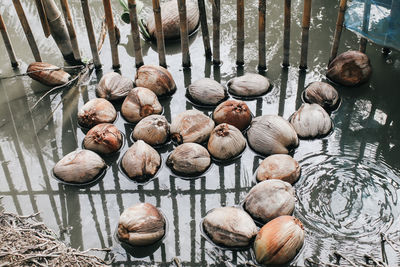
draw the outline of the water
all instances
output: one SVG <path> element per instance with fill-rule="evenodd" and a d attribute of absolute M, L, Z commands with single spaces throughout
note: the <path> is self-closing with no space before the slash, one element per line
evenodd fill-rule
<path fill-rule="evenodd" d="M 51 170 L 55 163 L 66 154 L 80 147 L 85 133 L 77 124 L 76 114 L 80 107 L 95 96 L 95 86 L 102 72 L 92 74 L 90 80 L 79 88 L 56 92 L 44 98 L 35 109 L 29 110 L 48 89 L 27 77 L 0 81 L 0 179 L 1 206 L 8 211 L 26 214 L 41 211 L 40 218 L 67 243 L 76 248 L 112 247 L 116 266 L 159 265 L 172 265 L 172 257 L 179 258 L 183 266 L 214 265 L 242 265 L 251 260 L 251 251 L 238 252 L 222 251 L 215 248 L 201 236 L 199 224 L 205 213 L 215 207 L 237 205 L 254 184 L 253 175 L 262 158 L 247 147 L 240 159 L 228 164 L 213 164 L 209 171 L 196 180 L 184 180 L 176 176 L 164 165 L 157 178 L 144 185 L 139 185 L 126 178 L 116 164 L 132 142 L 128 138 L 120 153 L 106 160 L 110 165 L 104 178 L 92 187 L 77 188 L 61 184 L 51 176 Z M 292 265 L 304 266 L 307 257 L 334 263 L 333 251 L 338 251 L 361 262 L 365 253 L 381 259 L 380 232 L 394 233 L 399 230 L 400 115 L 398 111 L 400 58 L 398 51 L 384 57 L 380 52 L 380 47 L 369 45 L 366 51 L 373 65 L 373 74 L 370 82 L 358 88 L 344 88 L 336 86 L 342 97 L 342 105 L 331 115 L 336 129 L 324 139 L 301 141 L 293 156 L 302 166 L 302 176 L 295 185 L 297 200 L 295 214 L 304 224 L 306 231 L 305 245 Z M 261 98 L 247 102 L 254 115 L 278 114 L 287 119 L 301 104 L 301 94 L 305 86 L 313 81 L 323 80 L 336 20 L 337 1 L 313 0 L 308 65 L 308 72 L 300 72 L 297 68 L 299 61 L 302 2 L 297 0 L 292 3 L 291 67 L 286 71 L 281 68 L 282 48 L 283 1 L 267 3 L 267 76 L 274 86 L 271 92 Z M 167 45 L 167 63 L 179 90 L 170 98 L 162 100 L 165 115 L 169 121 L 177 114 L 193 107 L 185 97 L 185 89 L 191 82 L 204 77 L 211 77 L 223 83 L 243 72 L 257 72 L 257 1 L 246 1 L 245 67 L 237 68 L 235 64 L 236 47 L 235 0 L 222 3 L 221 67 L 214 66 L 203 57 L 203 48 L 200 31 L 192 37 L 190 47 L 192 66 L 190 70 L 182 70 L 179 42 Z M 139 202 L 149 202 L 161 208 L 169 223 L 167 234 L 161 246 L 142 251 L 125 250 L 115 239 L 114 235 L 120 213 L 126 208 Z M 0 7 L 21 65 L 19 72 L 23 73 L 33 59 L 10 0 L 5 0 Z M 23 0 L 23 4 L 44 61 L 58 65 L 64 64 L 53 40 L 44 38 L 33 1 Z M 121 43 L 119 47 L 122 74 L 133 79 L 135 71 L 130 28 L 116 17 L 116 22 L 121 31 Z M 84 58 L 91 58 L 79 0 L 70 1 L 79 42 Z M 0 77 L 13 75 L 3 43 L 0 41 Z M 155 44 L 142 42 L 145 64 L 158 64 Z M 345 29 L 339 52 L 358 48 L 357 37 Z M 101 0 L 92 0 L 91 9 L 95 29 L 99 29 L 103 10 Z M 102 53 L 103 73 L 111 71 L 111 55 L 107 38 Z M 128 137 L 134 127 L 120 116 L 114 124 Z M 399 266 L 399 256 L 386 244 L 385 249 L 391 266 Z M 170 144 L 158 149 L 164 162 L 174 146 Z M 114 12 L 121 12 L 117 1 L 113 1 Z M 207 2 L 207 9 L 211 26 L 211 5 Z M 146 2 L 146 13 L 151 10 Z"/>

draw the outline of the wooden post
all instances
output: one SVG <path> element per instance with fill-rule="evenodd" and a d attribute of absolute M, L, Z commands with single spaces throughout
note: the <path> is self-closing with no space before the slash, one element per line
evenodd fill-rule
<path fill-rule="evenodd" d="M 68 0 L 60 0 L 61 5 L 64 16 L 68 31 L 73 51 L 73 54 L 76 61 L 80 62 L 81 58 L 80 54 L 79 47 L 77 40 L 76 32 L 74 26 L 68 2 Z"/>
<path fill-rule="evenodd" d="M 180 21 L 180 37 L 181 41 L 182 57 L 182 66 L 185 67 L 190 67 L 191 63 L 190 62 L 189 45 L 188 28 L 186 9 L 186 0 L 177 0 L 178 4 L 179 13 Z"/>
<path fill-rule="evenodd" d="M 236 64 L 239 65 L 244 65 L 244 46 L 245 42 L 244 37 L 244 0 L 237 0 L 237 57 Z"/>
<path fill-rule="evenodd" d="M 208 28 L 206 12 L 204 0 L 198 0 L 198 4 L 200 16 L 200 24 L 201 26 L 203 43 L 205 51 L 205 55 L 207 58 L 211 58 L 212 54 L 210 45 L 210 41 Z"/>
<path fill-rule="evenodd" d="M 370 2 L 366 1 L 364 1 L 364 9 L 363 18 L 362 31 L 364 32 L 368 32 L 370 16 L 371 7 Z M 362 37 L 361 36 L 360 42 L 359 51 L 365 53 L 367 44 L 368 43 L 366 38 Z"/>
<path fill-rule="evenodd" d="M 50 35 L 50 29 L 47 21 L 47 17 L 45 12 L 44 9 L 43 5 L 42 0 L 35 0 L 35 1 L 37 8 L 38 12 L 41 22 L 42 27 L 46 38 L 48 38 Z"/>
<path fill-rule="evenodd" d="M 161 12 L 160 4 L 159 0 L 152 0 L 154 16 L 155 20 L 156 31 L 157 47 L 159 59 L 159 65 L 160 65 L 166 68 L 167 67 L 165 54 L 165 50 L 164 37 L 162 25 Z"/>
<path fill-rule="evenodd" d="M 88 2 L 88 0 L 81 0 L 81 3 L 83 12 L 88 35 L 90 45 L 93 58 L 93 61 L 96 69 L 100 69 L 102 67 L 101 64 L 97 48 L 97 46 L 94 31 L 90 13 Z"/>
<path fill-rule="evenodd" d="M 120 67 L 118 51 L 118 46 L 117 48 L 118 42 L 116 36 L 115 26 L 114 23 L 112 9 L 110 0 L 103 0 L 103 4 L 105 12 L 106 23 L 108 28 L 109 37 L 112 56 L 112 59 L 113 69 L 119 69 Z"/>
<path fill-rule="evenodd" d="M 138 68 L 144 64 L 143 59 L 140 40 L 140 35 L 138 25 L 138 20 L 136 8 L 136 0 L 129 0 L 128 4 L 130 17 L 131 26 L 131 30 L 133 42 L 133 44 L 135 52 L 135 63 L 137 68 Z"/>
<path fill-rule="evenodd" d="M 334 35 L 334 39 L 333 43 L 329 60 L 329 63 L 337 56 L 341 35 L 343 27 L 345 10 L 346 10 L 347 0 L 340 0 L 339 11 L 337 19 L 335 32 Z"/>
<path fill-rule="evenodd" d="M 303 18 L 302 21 L 302 44 L 301 48 L 300 69 L 306 69 L 307 67 L 308 44 L 309 36 L 310 21 L 311 15 L 311 4 L 312 0 L 304 0 Z"/>
<path fill-rule="evenodd" d="M 266 26 L 265 22 L 266 16 L 266 0 L 259 0 L 259 30 L 258 28 L 259 34 L 259 60 L 258 69 L 261 70 L 265 70 L 266 68 L 266 33 L 265 35 Z"/>
<path fill-rule="evenodd" d="M 18 67 L 18 63 L 10 40 L 8 35 L 6 27 L 1 14 L 0 15 L 0 29 L 5 46 L 11 62 L 11 64 L 13 68 L 17 68 Z"/>
<path fill-rule="evenodd" d="M 283 67 L 288 67 L 289 65 L 290 45 L 290 34 L 291 14 L 291 0 L 284 0 L 284 5 L 285 3 L 284 10 L 284 28 L 283 47 L 283 64 L 282 62 Z"/>
<path fill-rule="evenodd" d="M 220 0 L 212 0 L 212 10 L 213 30 L 213 63 L 218 65 L 221 63 L 220 58 Z"/>
<path fill-rule="evenodd" d="M 35 61 L 40 62 L 42 61 L 39 51 L 32 32 L 28 22 L 26 18 L 25 13 L 20 2 L 20 0 L 12 0 L 16 11 L 25 34 L 32 52 L 34 57 Z"/>

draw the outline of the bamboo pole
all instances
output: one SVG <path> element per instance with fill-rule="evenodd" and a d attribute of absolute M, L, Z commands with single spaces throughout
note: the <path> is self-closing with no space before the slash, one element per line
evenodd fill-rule
<path fill-rule="evenodd" d="M 91 51 L 93 57 L 93 61 L 96 69 L 100 69 L 102 67 L 97 48 L 97 46 L 94 31 L 90 13 L 88 2 L 88 0 L 81 0 L 81 3 L 85 21 L 85 23 L 88 35 Z"/>
<path fill-rule="evenodd" d="M 112 56 L 112 64 L 113 69 L 119 69 L 120 67 L 118 51 L 118 46 L 117 48 L 118 43 L 116 35 L 116 33 L 113 16 L 111 4 L 110 0 L 103 0 L 103 6 L 104 6 L 106 22 L 108 29 L 110 44 Z"/>
<path fill-rule="evenodd" d="M 70 40 L 72 47 L 74 57 L 76 61 L 80 62 L 81 58 L 76 33 L 74 26 L 73 21 L 68 2 L 68 0 L 60 0 L 61 5 L 68 31 L 69 37 L 70 35 Z"/>
<path fill-rule="evenodd" d="M 138 68 L 144 64 L 143 59 L 140 40 L 140 35 L 138 25 L 138 20 L 136 6 L 136 0 L 129 0 L 128 3 L 129 11 L 131 26 L 131 30 L 135 55 L 135 63 L 137 68 Z"/>
<path fill-rule="evenodd" d="M 368 32 L 370 16 L 371 6 L 369 2 L 368 1 L 364 1 L 364 9 L 363 18 L 362 31 L 364 32 Z M 362 37 L 360 39 L 359 51 L 364 53 L 366 52 L 367 40 L 366 38 Z"/>
<path fill-rule="evenodd" d="M 339 11 L 337 19 L 335 32 L 334 35 L 334 40 L 331 51 L 329 62 L 330 63 L 337 55 L 338 50 L 340 42 L 341 35 L 343 27 L 345 10 L 346 10 L 347 0 L 340 0 Z"/>
<path fill-rule="evenodd" d="M 165 50 L 164 35 L 162 26 L 161 11 L 160 4 L 159 0 L 152 0 L 154 17 L 155 19 L 156 33 L 157 47 L 159 59 L 159 65 L 160 65 L 166 68 L 167 67 L 165 54 Z"/>
<path fill-rule="evenodd" d="M 210 44 L 210 40 L 208 28 L 206 12 L 204 0 L 198 0 L 198 4 L 200 16 L 200 24 L 201 26 L 203 43 L 205 51 L 205 55 L 207 58 L 211 58 L 212 54 Z"/>
<path fill-rule="evenodd" d="M 307 67 L 307 63 L 309 34 L 310 23 L 311 13 L 311 4 L 312 0 L 304 0 L 303 18 L 302 21 L 302 44 L 301 48 L 300 69 L 306 69 Z"/>
<path fill-rule="evenodd" d="M 38 48 L 31 29 L 27 20 L 26 17 L 25 13 L 20 2 L 20 0 L 12 0 L 16 11 L 28 42 L 34 57 L 35 61 L 40 62 L 42 61 Z"/>
<path fill-rule="evenodd" d="M 283 64 L 282 62 L 283 67 L 287 67 L 289 66 L 290 46 L 290 34 L 291 14 L 291 0 L 284 0 L 284 28 L 283 47 Z"/>
<path fill-rule="evenodd" d="M 266 33 L 265 35 L 266 26 L 265 22 L 266 16 L 266 0 L 259 0 L 259 29 L 258 27 L 259 35 L 259 60 L 258 69 L 261 70 L 265 70 L 266 68 Z"/>
<path fill-rule="evenodd" d="M 237 0 L 237 57 L 236 64 L 239 65 L 244 65 L 244 46 L 245 42 L 244 37 L 244 0 Z"/>
<path fill-rule="evenodd" d="M 50 35 L 50 29 L 47 21 L 47 17 L 45 12 L 44 9 L 43 5 L 42 0 L 35 0 L 36 5 L 41 22 L 42 27 L 46 38 L 48 38 Z"/>
<path fill-rule="evenodd" d="M 220 58 L 220 0 L 212 0 L 212 10 L 213 30 L 213 63 L 218 65 L 221 63 Z"/>
<path fill-rule="evenodd" d="M 16 68 L 18 67 L 18 63 L 13 49 L 12 44 L 9 38 L 6 27 L 1 14 L 0 15 L 0 29 L 5 46 L 9 57 L 11 62 L 11 66 L 14 68 Z"/>
<path fill-rule="evenodd" d="M 177 0 L 178 4 L 179 13 L 180 21 L 180 37 L 181 41 L 182 57 L 182 66 L 185 67 L 190 67 L 191 63 L 190 63 L 189 42 L 188 31 L 188 27 L 186 9 L 186 0 Z"/>

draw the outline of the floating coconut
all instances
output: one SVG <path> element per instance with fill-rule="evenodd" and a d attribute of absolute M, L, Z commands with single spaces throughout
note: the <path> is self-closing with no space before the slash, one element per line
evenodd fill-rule
<path fill-rule="evenodd" d="M 188 90 L 188 94 L 190 99 L 197 103 L 205 105 L 216 105 L 228 97 L 227 93 L 225 88 L 221 84 L 214 80 L 209 78 L 203 78 L 196 81 L 189 85 Z"/>
<path fill-rule="evenodd" d="M 247 73 L 245 75 L 231 79 L 227 84 L 229 92 L 230 93 L 237 96 L 252 97 L 259 96 L 264 94 L 268 92 L 270 85 L 269 80 L 265 77 L 259 74 Z"/>
<path fill-rule="evenodd" d="M 84 139 L 84 148 L 94 151 L 98 153 L 107 154 L 113 153 L 119 150 L 122 145 L 122 135 L 116 126 L 112 124 L 107 123 L 103 123 L 95 126 L 88 131 Z"/>
<path fill-rule="evenodd" d="M 132 206 L 125 210 L 121 215 L 119 219 L 117 237 L 122 241 L 130 244 L 134 246 L 144 246 L 153 244 L 158 241 L 162 239 L 165 234 L 166 222 L 164 217 L 156 207 L 151 204 L 147 203 L 141 203 Z"/>
<path fill-rule="evenodd" d="M 213 113 L 213 118 L 216 124 L 227 123 L 234 126 L 242 131 L 246 129 L 249 125 L 252 119 L 252 116 L 250 110 L 245 102 L 240 100 L 227 100 L 218 105 L 215 109 Z"/>
<path fill-rule="evenodd" d="M 205 216 L 203 222 L 203 228 L 208 236 L 209 236 L 214 243 L 230 247 L 243 247 L 248 246 L 256 235 L 258 230 L 252 218 L 244 211 L 240 209 L 232 207 L 223 207 L 214 209 Z"/>
<path fill-rule="evenodd" d="M 68 73 L 56 66 L 48 63 L 40 62 L 33 62 L 28 66 L 27 71 L 29 77 L 45 85 L 52 86 L 57 86 L 65 84 L 68 82 L 71 76 Z"/>
<path fill-rule="evenodd" d="M 372 68 L 368 56 L 363 53 L 359 51 L 348 51 L 343 53 L 338 56 L 329 64 L 328 69 L 326 76 L 331 80 L 342 85 L 347 86 L 355 86 L 363 83 L 369 80 L 372 73 Z"/>
<path fill-rule="evenodd" d="M 147 65 L 143 65 L 137 70 L 135 78 L 135 83 L 137 87 L 144 87 L 149 89 L 154 92 L 158 96 L 163 96 L 172 94 L 176 91 L 176 86 L 174 80 L 172 76 L 168 70 L 160 66 Z"/>
<path fill-rule="evenodd" d="M 120 75 L 119 73 L 113 72 L 109 72 L 102 77 L 96 89 L 96 94 L 97 92 L 98 97 L 104 98 L 108 100 L 117 100 L 126 97 L 130 90 L 134 89 L 133 83 L 130 79 Z"/>
<path fill-rule="evenodd" d="M 213 131 L 211 132 L 207 147 L 212 156 L 218 159 L 222 160 L 226 160 L 234 157 L 238 155 L 245 149 L 246 145 L 246 141 L 243 135 L 240 130 L 233 126 L 225 123 L 222 123 L 215 127 Z"/>
<path fill-rule="evenodd" d="M 319 136 L 323 136 L 327 134 L 331 131 L 332 127 L 332 122 L 329 115 L 320 105 L 316 104 L 312 104 L 304 103 L 290 118 L 290 122 L 293 126 L 299 137 L 304 138 L 314 138 Z"/>
<path fill-rule="evenodd" d="M 211 163 L 211 159 L 207 149 L 200 145 L 195 143 L 184 143 L 175 148 L 173 152 L 169 156 L 167 160 L 167 165 L 174 171 L 181 174 L 186 175 L 190 175 L 199 174 L 205 171 L 209 167 Z"/>
<path fill-rule="evenodd" d="M 169 134 L 169 124 L 165 117 L 161 115 L 150 115 L 139 122 L 135 127 L 132 135 L 135 140 L 142 140 L 150 145 L 157 145 L 164 144 L 168 140 Z"/>
<path fill-rule="evenodd" d="M 106 167 L 106 165 L 104 161 L 99 155 L 92 151 L 88 150 L 77 150 L 70 153 L 65 156 L 54 166 L 53 171 L 55 176 L 60 179 L 66 182 L 75 183 L 86 183 L 91 181 L 99 175 Z"/>
<path fill-rule="evenodd" d="M 257 170 L 256 178 L 259 182 L 272 179 L 277 179 L 293 184 L 297 181 L 300 175 L 300 171 L 301 169 L 297 161 L 293 159 L 290 155 L 284 154 L 276 154 L 268 157 L 263 160 Z"/>
<path fill-rule="evenodd" d="M 313 103 L 317 104 L 324 108 L 325 110 L 330 111 L 334 110 L 339 104 L 339 99 L 340 101 L 339 95 L 335 88 L 328 84 L 323 82 L 312 82 L 306 89 L 304 93 L 304 97 L 305 101 L 312 104 Z"/>
<path fill-rule="evenodd" d="M 114 107 L 108 100 L 101 98 L 96 98 L 89 101 L 79 110 L 78 115 L 78 123 L 83 127 L 90 128 L 97 124 L 104 123 L 112 123 L 116 119 L 117 113 Z"/>

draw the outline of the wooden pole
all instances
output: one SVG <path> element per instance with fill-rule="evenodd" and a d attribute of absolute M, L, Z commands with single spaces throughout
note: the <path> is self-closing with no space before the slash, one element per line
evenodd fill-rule
<path fill-rule="evenodd" d="M 282 62 L 283 67 L 287 67 L 289 66 L 290 46 L 290 34 L 291 14 L 291 0 L 284 0 L 284 28 L 283 47 L 283 64 Z"/>
<path fill-rule="evenodd" d="M 266 16 L 266 0 L 259 0 L 259 30 L 258 28 L 259 34 L 259 60 L 258 69 L 261 70 L 265 70 L 266 68 L 266 33 L 265 35 L 266 26 L 265 22 Z"/>
<path fill-rule="evenodd" d="M 212 54 L 211 50 L 209 34 L 207 20 L 205 5 L 204 0 L 198 0 L 198 4 L 200 16 L 200 24 L 201 26 L 203 43 L 205 51 L 205 55 L 207 58 L 211 58 Z"/>
<path fill-rule="evenodd" d="M 245 42 L 244 37 L 244 0 L 237 0 L 237 57 L 236 64 L 239 65 L 244 65 L 244 46 Z"/>
<path fill-rule="evenodd" d="M 221 63 L 220 58 L 220 0 L 212 0 L 212 10 L 213 30 L 213 63 L 218 65 Z"/>
<path fill-rule="evenodd" d="M 70 38 L 71 43 L 75 60 L 79 62 L 81 61 L 81 58 L 76 33 L 74 26 L 73 21 L 68 2 L 68 0 L 60 0 L 61 5 L 65 20 Z"/>
<path fill-rule="evenodd" d="M 48 38 L 50 35 L 50 29 L 47 21 L 47 17 L 45 12 L 44 9 L 43 5 L 42 0 L 35 0 L 35 1 L 37 8 L 38 12 L 41 22 L 42 27 L 46 38 Z"/>
<path fill-rule="evenodd" d="M 85 21 L 85 23 L 88 35 L 90 45 L 93 58 L 93 61 L 96 69 L 100 69 L 102 67 L 97 48 L 97 46 L 94 31 L 90 13 L 88 2 L 88 0 L 81 0 L 81 3 Z"/>
<path fill-rule="evenodd" d="M 12 0 L 16 11 L 25 34 L 32 52 L 34 57 L 35 61 L 40 62 L 42 61 L 37 45 L 30 27 L 25 15 L 25 13 L 19 0 Z"/>
<path fill-rule="evenodd" d="M 180 21 L 180 37 L 181 41 L 182 57 L 182 66 L 185 67 L 190 67 L 191 63 L 190 62 L 189 45 L 188 28 L 186 9 L 186 0 L 177 0 L 178 4 L 179 13 Z"/>
<path fill-rule="evenodd" d="M 14 68 L 16 68 L 18 67 L 18 63 L 13 49 L 12 44 L 9 38 L 6 27 L 1 14 L 0 15 L 0 29 L 5 46 L 11 62 L 11 66 Z"/>
<path fill-rule="evenodd" d="M 370 16 L 371 7 L 370 2 L 366 1 L 364 1 L 364 9 L 363 18 L 362 31 L 364 32 L 368 32 Z M 360 42 L 359 51 L 364 53 L 366 52 L 367 40 L 366 38 L 362 37 L 361 36 Z"/>
<path fill-rule="evenodd" d="M 303 18 L 302 21 L 302 44 L 301 48 L 300 69 L 306 69 L 307 67 L 308 44 L 309 36 L 310 21 L 311 15 L 311 4 L 312 0 L 304 0 Z"/>
<path fill-rule="evenodd" d="M 155 19 L 156 33 L 157 47 L 159 59 L 159 65 L 160 65 L 166 68 L 167 67 L 165 53 L 165 47 L 163 30 L 162 25 L 161 11 L 160 4 L 159 0 L 152 0 L 154 17 Z"/>
<path fill-rule="evenodd" d="M 112 59 L 113 69 L 119 69 L 120 67 L 118 51 L 118 46 L 117 48 L 118 43 L 117 39 L 116 34 L 113 16 L 111 4 L 110 0 L 103 0 L 103 4 L 105 12 L 106 23 L 108 28 L 109 37 L 112 56 Z"/>
<path fill-rule="evenodd" d="M 131 30 L 133 42 L 133 44 L 135 52 L 135 63 L 137 68 L 138 68 L 144 64 L 143 59 L 140 40 L 140 35 L 138 25 L 138 20 L 136 8 L 136 0 L 129 0 L 128 4 L 130 17 L 131 26 Z"/>
<path fill-rule="evenodd" d="M 335 32 L 334 35 L 334 40 L 331 51 L 329 62 L 330 63 L 337 55 L 340 42 L 341 35 L 343 27 L 345 10 L 346 10 L 347 0 L 340 0 L 339 11 L 337 19 Z"/>

